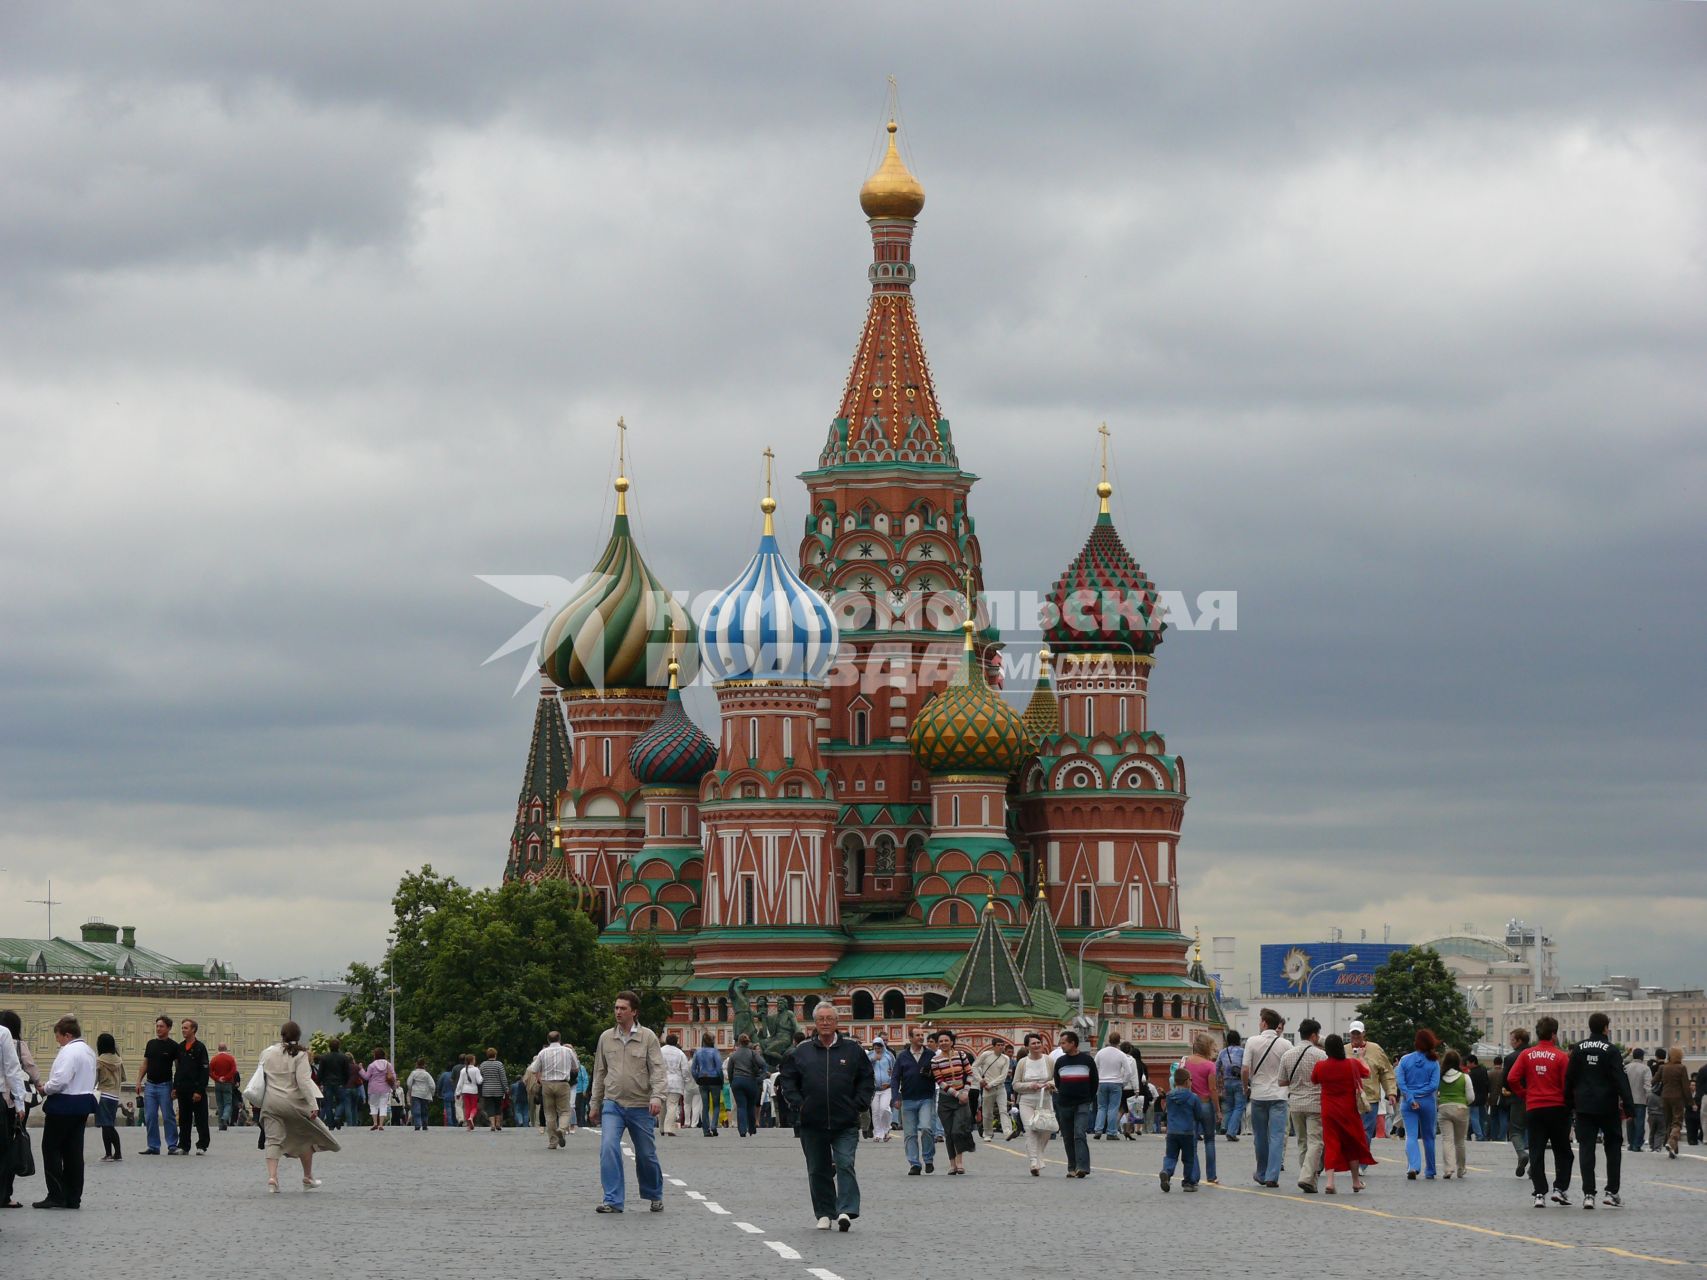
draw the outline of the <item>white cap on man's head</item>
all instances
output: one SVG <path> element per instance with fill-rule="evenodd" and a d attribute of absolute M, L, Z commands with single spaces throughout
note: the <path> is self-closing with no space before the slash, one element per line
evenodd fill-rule
<path fill-rule="evenodd" d="M 1353 1020 L 1348 1025 L 1348 1033 L 1365 1033 L 1365 1026 L 1363 1022 L 1358 1020 Z"/>

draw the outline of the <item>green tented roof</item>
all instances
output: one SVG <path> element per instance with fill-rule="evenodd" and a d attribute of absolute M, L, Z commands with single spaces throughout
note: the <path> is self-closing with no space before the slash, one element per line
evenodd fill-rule
<path fill-rule="evenodd" d="M 993 910 L 984 912 L 982 923 L 949 997 L 948 1006 L 959 1008 L 1032 1007 L 1031 997 L 1014 963 Z"/>
<path fill-rule="evenodd" d="M 1128 985 L 1146 988 L 1178 988 L 1192 990 L 1200 990 L 1209 989 L 1209 984 L 1197 981 L 1185 976 L 1166 974 L 1136 974 L 1122 976 L 1122 981 Z"/>

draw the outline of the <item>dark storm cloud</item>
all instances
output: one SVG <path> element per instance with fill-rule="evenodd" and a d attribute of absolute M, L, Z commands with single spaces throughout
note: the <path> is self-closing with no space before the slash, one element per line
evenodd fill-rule
<path fill-rule="evenodd" d="M 53 872 L 89 915 L 130 903 L 249 971 L 300 972 L 300 940 L 267 914 L 278 858 L 303 859 L 324 949 L 377 947 L 396 873 L 425 861 L 481 881 L 499 868 L 532 709 L 510 663 L 478 664 L 532 613 L 474 575 L 583 572 L 608 532 L 612 420 L 628 415 L 642 546 L 665 583 L 695 593 L 723 584 L 751 552 L 761 448 L 795 471 L 815 461 L 862 314 L 868 244 L 853 199 L 880 132 L 883 72 L 901 75 L 908 150 L 930 193 L 916 244 L 923 332 L 974 493 L 991 586 L 1040 591 L 1076 550 L 1092 517 L 1096 421 L 1116 427 L 1116 519 L 1163 587 L 1239 591 L 1238 632 L 1170 634 L 1153 685 L 1153 721 L 1190 760 L 1186 914 L 1250 941 L 1396 922 L 1419 933 L 1526 913 L 1562 937 L 1567 967 L 1698 982 L 1707 951 L 1684 921 L 1702 909 L 1700 687 L 1703 283 L 1702 8 L 1688 5 L 1147 5 L 988 11 L 942 7 L 584 10 L 560 6 L 209 6 L 15 6 L 1 19 L 4 195 L 0 195 L 0 797 L 7 887 Z M 116 845 L 187 888 L 178 902 L 113 869 Z M 0 931 L 29 932 L 36 917 L 7 902 Z M 799 487 L 784 486 L 783 527 L 802 517 Z"/>

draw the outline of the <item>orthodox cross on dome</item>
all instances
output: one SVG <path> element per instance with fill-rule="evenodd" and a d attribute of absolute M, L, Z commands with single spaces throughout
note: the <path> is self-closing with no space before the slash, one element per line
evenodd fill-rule
<path fill-rule="evenodd" d="M 1110 514 L 1109 498 L 1112 493 L 1112 486 L 1108 480 L 1110 432 L 1108 425 L 1105 420 L 1098 429 L 1101 440 L 1101 473 L 1097 491 L 1100 501 L 1100 515 L 1106 516 Z"/>
<path fill-rule="evenodd" d="M 617 515 L 626 515 L 626 493 L 630 486 L 626 473 L 626 422 L 620 415 L 617 421 L 619 452 L 618 473 L 615 483 L 615 488 L 618 496 L 617 503 Z"/>
<path fill-rule="evenodd" d="M 774 450 L 768 444 L 763 453 L 765 495 L 761 502 L 761 509 L 764 514 L 764 527 L 763 531 L 765 535 L 774 535 L 774 514 L 777 504 L 772 495 L 772 473 L 774 457 Z"/>

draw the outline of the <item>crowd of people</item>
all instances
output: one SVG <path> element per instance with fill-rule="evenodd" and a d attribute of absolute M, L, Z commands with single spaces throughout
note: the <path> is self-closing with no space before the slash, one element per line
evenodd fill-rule
<path fill-rule="evenodd" d="M 625 1212 L 624 1140 L 633 1148 L 639 1194 L 653 1213 L 664 1209 L 656 1139 L 697 1127 L 702 1135 L 750 1137 L 767 1127 L 792 1129 L 803 1149 L 816 1226 L 848 1231 L 861 1212 L 856 1156 L 862 1138 L 881 1145 L 900 1135 L 907 1177 L 936 1174 L 939 1147 L 949 1176 L 966 1176 L 979 1139 L 1024 1143 L 1030 1176 L 1041 1177 L 1057 1135 L 1069 1180 L 1092 1175 L 1092 1142 L 1135 1141 L 1147 1130 L 1167 1135 L 1158 1176 L 1162 1192 L 1219 1182 L 1216 1141 L 1252 1140 L 1252 1182 L 1277 1190 L 1291 1149 L 1301 1193 L 1337 1195 L 1339 1174 L 1360 1194 L 1378 1131 L 1404 1137 L 1407 1180 L 1466 1178 L 1466 1143 L 1510 1141 L 1537 1208 L 1570 1204 L 1573 1171 L 1580 1165 L 1583 1208 L 1620 1207 L 1622 1155 L 1645 1148 L 1677 1156 L 1681 1142 L 1699 1143 L 1707 1066 L 1691 1076 L 1679 1052 L 1622 1055 L 1604 1012 L 1591 1016 L 1588 1039 L 1562 1047 L 1553 1017 L 1510 1034 L 1511 1052 L 1485 1067 L 1473 1053 L 1441 1044 L 1430 1028 L 1416 1028 L 1410 1049 L 1396 1059 L 1355 1020 L 1339 1035 L 1307 1017 L 1291 1035 L 1278 1012 L 1263 1008 L 1255 1036 L 1197 1034 L 1185 1056 L 1150 1067 L 1137 1046 L 1112 1033 L 1094 1052 L 1068 1029 L 1050 1047 L 1040 1032 L 967 1050 L 952 1029 L 911 1028 L 897 1051 L 880 1036 L 863 1045 L 842 1032 L 834 1004 L 818 1003 L 813 1024 L 771 1062 L 747 1034 L 725 1055 L 708 1033 L 690 1056 L 673 1031 L 660 1038 L 638 1022 L 639 997 L 624 991 L 614 1000 L 614 1023 L 584 1057 L 555 1031 L 515 1078 L 493 1048 L 460 1056 L 435 1075 L 423 1058 L 403 1077 L 378 1047 L 363 1060 L 335 1039 L 316 1054 L 288 1021 L 241 1088 L 238 1062 L 223 1043 L 210 1053 L 193 1019 L 158 1018 L 134 1083 L 109 1032 L 90 1049 L 76 1016 L 59 1019 L 52 1070 L 43 1081 L 15 1013 L 0 1009 L 0 1206 L 8 1207 L 29 1146 L 21 1140 L 31 1108 L 41 1103 L 42 1209 L 78 1209 L 83 1198 L 83 1137 L 91 1115 L 102 1135 L 104 1163 L 122 1160 L 121 1109 L 146 1131 L 142 1155 L 205 1154 L 216 1128 L 258 1124 L 269 1193 L 278 1192 L 280 1159 L 299 1160 L 304 1190 L 319 1188 L 314 1156 L 341 1150 L 335 1131 L 365 1123 L 376 1134 L 407 1118 L 416 1132 L 438 1124 L 496 1132 L 539 1124 L 552 1151 L 595 1119 L 600 1135 L 601 1214 Z"/>

